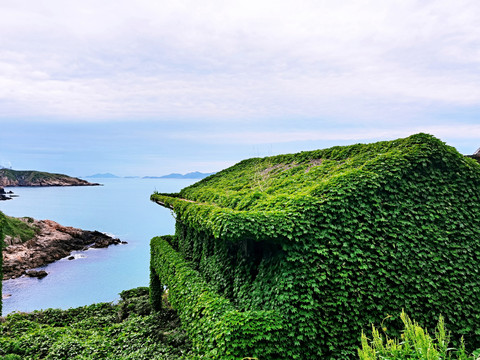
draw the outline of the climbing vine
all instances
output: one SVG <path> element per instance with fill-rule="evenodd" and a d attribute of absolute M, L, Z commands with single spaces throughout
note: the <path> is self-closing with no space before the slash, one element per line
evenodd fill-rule
<path fill-rule="evenodd" d="M 244 161 L 184 189 L 178 194 L 153 194 L 151 199 L 173 209 L 177 216 L 176 236 L 169 240 L 179 257 L 189 262 L 201 281 L 207 284 L 213 293 L 225 299 L 238 311 L 273 311 L 281 315 L 283 331 L 273 340 L 275 345 L 285 350 L 274 359 L 303 359 L 308 358 L 341 359 L 354 357 L 361 331 L 402 309 L 411 314 L 423 325 L 432 328 L 441 314 L 447 319 L 454 343 L 463 335 L 466 344 L 474 349 L 480 347 L 480 277 L 480 165 L 430 135 L 418 134 L 404 139 L 363 145 L 355 145 Z M 162 258 L 163 264 L 155 267 L 158 277 L 170 288 L 173 280 L 181 289 L 176 290 L 182 300 L 176 304 L 179 311 L 190 305 L 184 292 L 191 291 L 172 277 L 166 278 L 172 260 L 157 252 L 151 258 Z M 402 328 L 400 318 L 393 316 L 391 335 Z"/>

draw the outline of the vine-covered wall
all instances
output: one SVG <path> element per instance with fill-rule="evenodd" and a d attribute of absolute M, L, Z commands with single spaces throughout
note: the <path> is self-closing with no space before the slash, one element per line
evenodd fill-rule
<path fill-rule="evenodd" d="M 265 311 L 279 314 L 282 320 L 278 336 L 271 340 L 282 352 L 264 359 L 345 359 L 355 355 L 362 329 L 368 330 L 371 323 L 379 324 L 388 314 L 394 316 L 387 327 L 393 337 L 402 326 L 395 316 L 403 309 L 428 328 L 434 328 L 441 313 L 455 337 L 465 336 L 467 347 L 480 348 L 480 277 L 480 166 L 432 136 L 419 134 L 405 139 L 364 145 L 354 145 L 289 155 L 247 160 L 182 190 L 179 194 L 154 194 L 151 199 L 174 209 L 177 217 L 176 235 L 167 241 L 212 290 L 240 311 Z M 164 276 L 161 270 L 155 276 Z M 182 313 L 182 304 L 176 308 Z"/>
<path fill-rule="evenodd" d="M 285 350 L 276 340 L 280 338 L 284 338 L 282 320 L 277 311 L 248 310 L 240 311 L 227 299 L 216 292 L 214 288 L 203 279 L 199 272 L 195 271 L 185 259 L 170 245 L 171 237 L 165 236 L 152 239 L 151 244 L 151 277 L 150 290 L 153 298 L 152 304 L 158 309 L 161 305 L 159 299 L 164 289 L 164 284 L 168 284 L 168 298 L 171 305 L 177 310 L 183 325 L 193 344 L 193 348 L 201 358 L 228 360 L 248 358 L 281 358 Z"/>

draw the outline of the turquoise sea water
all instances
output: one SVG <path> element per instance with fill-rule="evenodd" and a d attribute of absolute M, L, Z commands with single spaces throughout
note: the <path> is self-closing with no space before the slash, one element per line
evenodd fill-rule
<path fill-rule="evenodd" d="M 41 280 L 24 277 L 3 281 L 3 295 L 12 295 L 3 299 L 3 315 L 16 311 L 30 311 L 38 309 L 75 307 L 100 302 L 108 302 L 117 300 L 119 291 L 139 286 L 147 286 L 149 282 L 149 240 L 156 235 L 174 234 L 174 219 L 170 211 L 150 201 L 149 197 L 156 190 L 160 192 L 176 192 L 197 180 L 157 179 L 97 179 L 105 186 L 83 187 L 48 187 L 44 188 L 22 187 L 5 188 L 13 191 L 18 197 L 12 200 L 0 202 L 0 210 L 7 215 L 19 217 L 27 216 L 39 219 L 53 220 L 63 225 L 105 232 L 128 242 L 127 245 L 110 246 L 106 249 L 92 249 L 82 252 L 74 252 L 76 259 L 71 261 L 63 259 L 45 267 L 49 275 Z"/>

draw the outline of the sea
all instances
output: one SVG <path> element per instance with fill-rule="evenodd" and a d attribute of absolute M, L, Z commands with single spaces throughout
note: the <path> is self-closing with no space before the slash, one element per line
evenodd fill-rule
<path fill-rule="evenodd" d="M 36 310 L 51 308 L 67 309 L 102 302 L 117 302 L 121 291 L 149 284 L 149 240 L 156 236 L 174 233 L 174 215 L 170 210 L 160 206 L 149 199 L 152 192 L 173 193 L 197 181 L 190 179 L 109 178 L 110 179 L 93 179 L 103 186 L 61 187 L 6 187 L 6 191 L 13 191 L 17 197 L 7 201 L 0 201 L 0 211 L 9 216 L 53 220 L 65 226 L 71 226 L 87 230 L 97 230 L 108 234 L 128 243 L 124 245 L 112 245 L 107 248 L 73 252 L 74 260 L 62 259 L 39 269 L 45 269 L 49 275 L 42 279 L 23 277 L 3 281 L 3 316 L 13 312 L 30 312 Z"/>

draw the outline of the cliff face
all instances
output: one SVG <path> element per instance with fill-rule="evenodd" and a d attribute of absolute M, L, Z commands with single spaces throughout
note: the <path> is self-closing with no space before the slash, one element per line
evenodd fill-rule
<path fill-rule="evenodd" d="M 20 171 L 8 169 L 0 169 L 0 187 L 13 186 L 87 186 L 100 185 L 97 183 L 93 183 L 80 179 L 61 174 L 54 174 L 45 172 L 33 171 Z"/>

